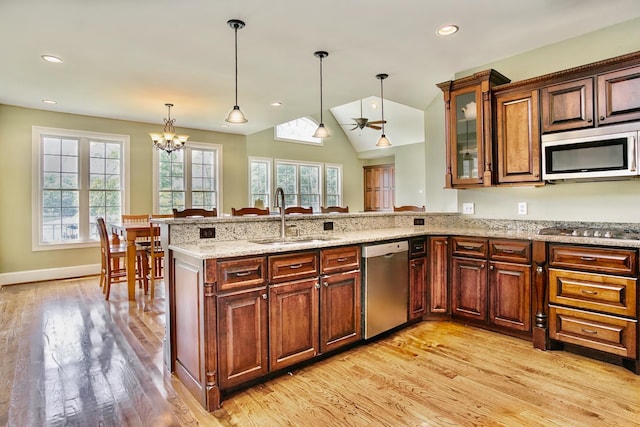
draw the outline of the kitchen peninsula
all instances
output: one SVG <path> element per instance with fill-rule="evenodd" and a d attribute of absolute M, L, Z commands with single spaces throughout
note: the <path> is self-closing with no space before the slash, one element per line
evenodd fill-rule
<path fill-rule="evenodd" d="M 426 267 L 410 277 L 412 291 L 409 297 L 425 303 L 416 321 L 442 316 L 468 322 L 463 313 L 479 308 L 479 320 L 469 320 L 470 324 L 531 340 L 537 349 L 560 348 L 563 343 L 576 344 L 620 357 L 620 363 L 638 373 L 637 256 L 640 240 L 561 234 L 538 234 L 551 228 L 573 229 L 612 228 L 613 224 L 557 223 L 549 221 L 525 221 L 472 219 L 456 214 L 366 212 L 345 214 L 320 214 L 285 217 L 287 236 L 282 240 L 280 217 L 230 217 L 160 220 L 169 269 L 167 323 L 166 367 L 173 371 L 207 410 L 218 409 L 223 393 L 279 373 L 292 366 L 361 342 L 362 281 L 361 246 L 369 243 L 420 239 L 416 245 L 424 248 Z M 568 279 L 559 278 L 565 289 L 549 286 L 559 297 L 555 298 L 546 290 L 549 277 L 562 276 L 574 258 L 593 265 L 575 267 L 572 289 Z M 444 295 L 444 310 L 431 310 L 430 299 Z M 613 272 L 621 276 L 611 285 L 601 278 Z M 569 304 L 587 292 L 591 293 L 583 304 Z M 443 242 L 444 252 L 432 251 L 432 242 Z M 638 224 L 615 224 L 615 228 L 638 228 Z M 478 303 L 469 296 L 474 292 L 483 293 Z M 625 309 L 611 312 L 610 306 L 625 305 Z M 304 318 L 304 331 L 295 326 Z M 611 320 L 611 313 L 616 315 L 613 325 L 603 323 Z"/>

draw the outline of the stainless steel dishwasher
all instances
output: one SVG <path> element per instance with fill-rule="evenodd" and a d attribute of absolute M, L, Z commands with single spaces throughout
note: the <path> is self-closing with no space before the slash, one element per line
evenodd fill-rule
<path fill-rule="evenodd" d="M 409 283 L 408 270 L 408 241 L 400 241 L 367 246 L 363 246 L 362 255 L 364 260 L 363 325 L 365 340 L 407 322 L 408 318 Z"/>

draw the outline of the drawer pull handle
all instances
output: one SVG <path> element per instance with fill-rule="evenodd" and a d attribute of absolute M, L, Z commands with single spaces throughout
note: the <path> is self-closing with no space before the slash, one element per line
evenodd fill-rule
<path fill-rule="evenodd" d="M 581 258 L 580 259 L 584 261 L 595 261 L 598 259 L 595 257 L 581 256 Z"/>
<path fill-rule="evenodd" d="M 504 253 L 511 254 L 515 253 L 515 251 L 511 249 L 503 249 L 502 252 Z"/>
<path fill-rule="evenodd" d="M 596 291 L 582 289 L 581 292 L 581 293 L 591 295 L 596 295 L 599 293 Z"/>
<path fill-rule="evenodd" d="M 245 271 L 241 272 L 236 272 L 235 275 L 237 277 L 242 277 L 247 276 L 251 274 L 251 271 Z"/>
<path fill-rule="evenodd" d="M 582 328 L 581 331 L 587 334 L 596 335 L 597 335 L 597 331 L 590 329 L 588 329 Z"/>
<path fill-rule="evenodd" d="M 291 265 L 288 267 L 291 269 L 298 269 L 302 267 L 304 265 L 300 263 L 301 264 L 297 264 Z"/>
<path fill-rule="evenodd" d="M 339 257 L 341 258 L 337 258 L 338 263 L 339 262 L 343 262 L 348 260 L 348 257 Z"/>
<path fill-rule="evenodd" d="M 424 246 L 422 245 L 417 245 L 413 248 L 417 251 L 422 251 L 424 248 Z"/>
<path fill-rule="evenodd" d="M 464 249 L 469 250 L 477 250 L 477 248 L 472 246 L 460 246 Z"/>

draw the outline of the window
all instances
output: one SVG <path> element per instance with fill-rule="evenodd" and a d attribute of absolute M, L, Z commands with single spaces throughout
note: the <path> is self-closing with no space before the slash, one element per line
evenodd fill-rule
<path fill-rule="evenodd" d="M 341 196 L 342 192 L 342 165 L 330 164 L 325 164 L 325 206 L 342 206 L 342 200 Z"/>
<path fill-rule="evenodd" d="M 315 133 L 318 123 L 307 117 L 303 117 L 284 123 L 280 124 L 275 127 L 275 139 L 292 142 L 307 143 L 317 145 L 322 145 L 323 143 L 321 138 L 316 138 L 312 136 Z"/>
<path fill-rule="evenodd" d="M 33 157 L 33 234 L 32 245 L 34 250 L 42 250 L 89 246 L 94 245 L 99 238 L 97 231 L 95 217 L 102 216 L 108 222 L 118 222 L 126 208 L 127 182 L 129 137 L 124 135 L 103 134 L 71 130 L 39 127 L 33 126 L 32 131 Z"/>
<path fill-rule="evenodd" d="M 271 177 L 272 161 L 271 159 L 251 157 L 249 159 L 249 180 L 250 184 L 249 195 L 249 206 L 256 206 L 256 202 L 257 200 L 261 201 L 263 206 L 268 207 L 271 205 Z M 259 206 L 261 202 L 258 202 L 257 206 Z"/>
<path fill-rule="evenodd" d="M 173 209 L 198 208 L 211 209 L 219 207 L 220 193 L 220 187 L 219 166 L 221 162 L 222 149 L 221 145 L 190 142 L 184 149 L 170 153 L 155 150 L 155 160 L 154 183 L 156 199 L 154 203 L 156 213 L 163 214 L 172 213 Z"/>
<path fill-rule="evenodd" d="M 275 179 L 277 187 L 282 187 L 285 194 L 285 206 L 297 206 L 312 207 L 315 212 L 319 212 L 322 198 L 321 184 L 322 178 L 322 164 L 318 163 L 306 163 L 294 162 L 283 160 L 276 160 L 276 174 Z"/>

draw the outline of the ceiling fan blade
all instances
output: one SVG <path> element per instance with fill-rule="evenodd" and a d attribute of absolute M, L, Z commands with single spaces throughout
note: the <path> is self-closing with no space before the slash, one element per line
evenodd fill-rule
<path fill-rule="evenodd" d="M 379 130 L 383 129 L 379 126 L 368 124 L 367 127 L 378 130 Z"/>
<path fill-rule="evenodd" d="M 367 123 L 376 124 L 384 124 L 382 123 L 386 124 L 388 122 L 385 120 L 379 120 L 377 121 L 370 121 Z"/>
<path fill-rule="evenodd" d="M 359 128 L 360 127 L 356 125 L 356 126 L 349 130 L 351 130 L 351 131 L 355 130 Z"/>

